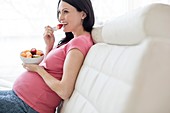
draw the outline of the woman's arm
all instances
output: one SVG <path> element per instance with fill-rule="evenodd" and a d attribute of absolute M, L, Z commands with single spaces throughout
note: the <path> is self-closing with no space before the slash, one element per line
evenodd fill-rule
<path fill-rule="evenodd" d="M 70 97 L 74 89 L 75 84 L 76 80 L 77 77 L 80 69 L 83 63 L 84 59 L 84 55 L 77 49 L 73 49 L 71 50 L 70 50 L 66 57 L 64 64 L 63 71 L 63 75 L 61 81 L 55 78 L 47 72 L 44 69 L 44 68 L 37 65 L 28 64 L 24 64 L 24 66 L 27 70 L 37 72 L 43 79 L 47 85 L 63 99 L 66 99 Z M 35 66 L 37 67 L 34 67 Z"/>

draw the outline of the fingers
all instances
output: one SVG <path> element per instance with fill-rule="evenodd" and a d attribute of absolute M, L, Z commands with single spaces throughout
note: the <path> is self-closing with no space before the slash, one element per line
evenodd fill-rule
<path fill-rule="evenodd" d="M 53 29 L 49 26 L 45 26 L 45 28 L 44 37 L 49 36 L 49 37 L 53 37 L 54 36 L 53 31 L 54 33 Z"/>

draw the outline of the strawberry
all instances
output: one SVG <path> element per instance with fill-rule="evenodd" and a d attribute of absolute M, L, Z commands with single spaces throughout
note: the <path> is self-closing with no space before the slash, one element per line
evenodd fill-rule
<path fill-rule="evenodd" d="M 63 24 L 58 24 L 57 27 L 57 29 L 61 29 L 63 26 Z"/>

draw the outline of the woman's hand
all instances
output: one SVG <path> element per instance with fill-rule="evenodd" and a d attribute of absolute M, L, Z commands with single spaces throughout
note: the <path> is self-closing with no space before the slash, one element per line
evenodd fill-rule
<path fill-rule="evenodd" d="M 43 36 L 46 46 L 46 54 L 48 54 L 48 53 L 53 47 L 55 40 L 54 33 L 53 35 L 54 32 L 52 28 L 53 27 L 47 26 L 46 25 L 45 30 Z"/>
<path fill-rule="evenodd" d="M 22 64 L 25 69 L 32 72 L 37 72 L 38 74 L 38 70 L 42 69 L 43 67 L 40 66 L 35 64 Z"/>

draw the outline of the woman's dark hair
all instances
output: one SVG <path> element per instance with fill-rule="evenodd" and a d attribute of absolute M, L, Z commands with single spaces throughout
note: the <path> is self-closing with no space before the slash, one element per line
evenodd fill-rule
<path fill-rule="evenodd" d="M 85 30 L 91 33 L 95 20 L 94 13 L 91 1 L 89 0 L 59 0 L 57 9 L 58 9 L 60 2 L 63 1 L 71 5 L 77 9 L 77 11 L 82 12 L 80 11 L 84 11 L 86 13 L 86 17 L 83 22 L 83 26 Z M 66 43 L 68 42 L 74 37 L 72 33 L 71 32 L 67 32 L 65 33 L 66 37 L 59 41 L 58 45 L 63 45 L 61 44 Z M 59 14 L 57 10 L 57 18 L 59 18 Z"/>

